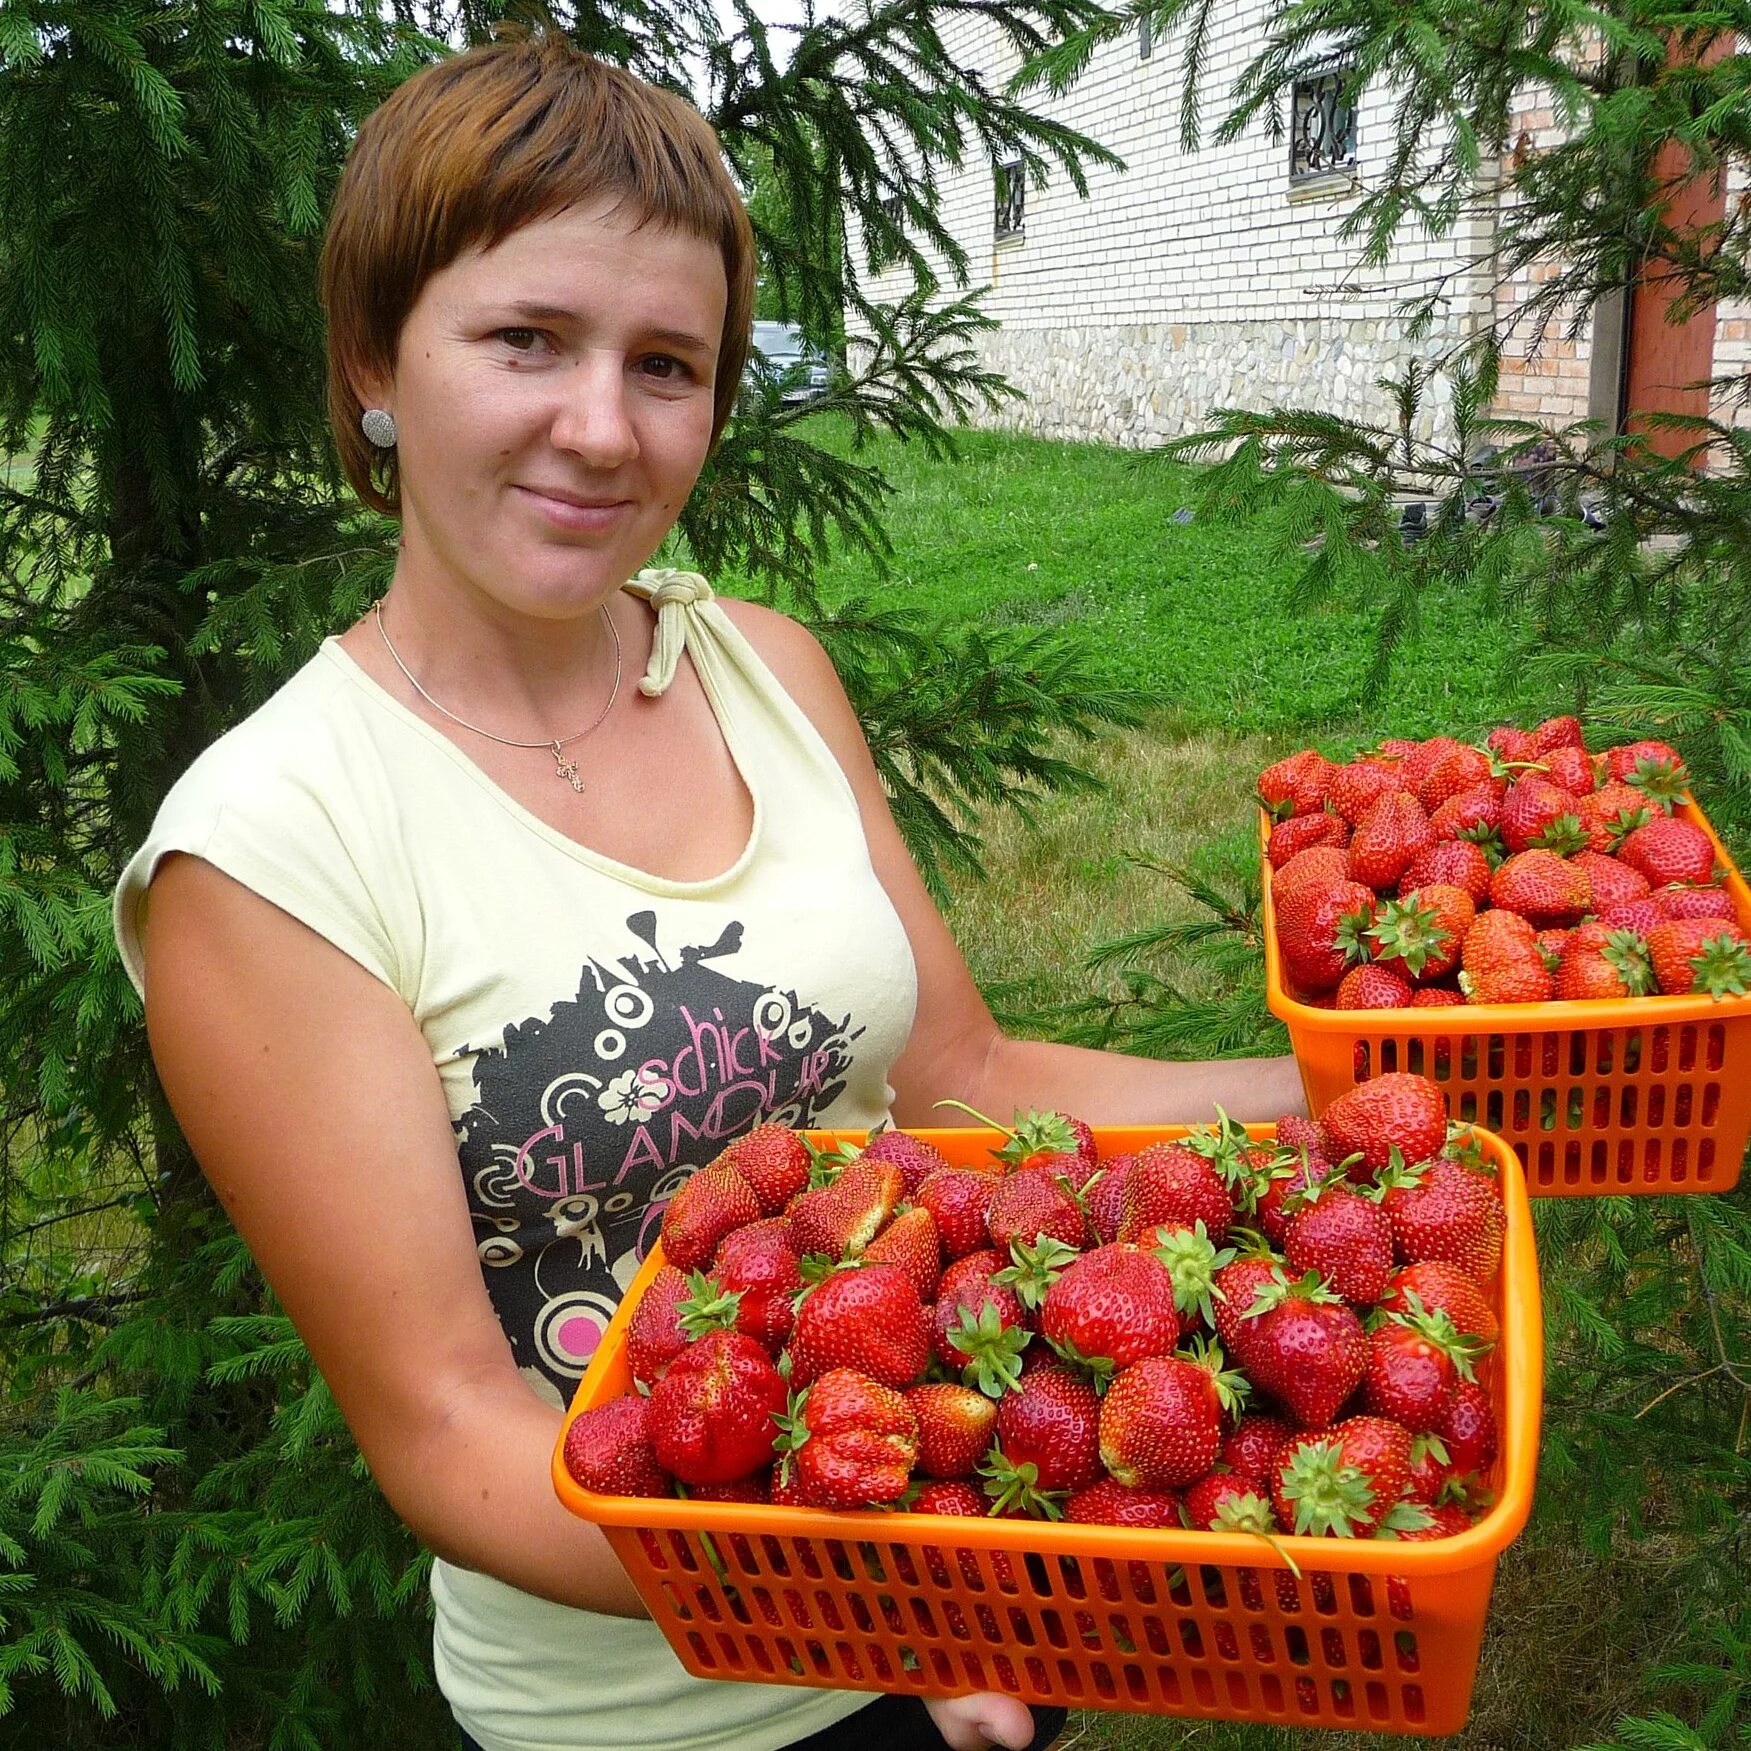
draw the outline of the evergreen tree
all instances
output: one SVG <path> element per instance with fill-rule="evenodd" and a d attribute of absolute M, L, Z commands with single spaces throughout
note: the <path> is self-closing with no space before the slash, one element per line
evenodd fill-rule
<path fill-rule="evenodd" d="M 264 0 L 10 0 L 0 7 L 0 835 L 0 1308 L 5 1390 L 0 1443 L 0 1737 L 63 1747 L 367 1747 L 442 1743 L 448 1719 L 429 1682 L 423 1558 L 372 1487 L 325 1388 L 208 1194 L 152 1078 L 140 1017 L 109 940 L 109 890 L 176 775 L 384 588 L 395 531 L 346 495 L 324 430 L 322 336 L 313 273 L 324 216 L 357 121 L 422 64 L 492 30 L 504 7 Z M 818 334 L 849 318 L 869 343 L 826 398 L 851 451 L 822 442 L 771 393 L 751 394 L 684 516 L 675 555 L 813 619 L 843 667 L 925 873 L 976 861 L 969 808 L 1088 780 L 1050 751 L 1052 734 L 1130 720 L 1128 700 L 1093 681 L 1070 643 L 944 636 L 873 604 L 832 601 L 822 582 L 834 543 L 880 552 L 885 481 L 856 451 L 878 429 L 943 450 L 959 414 L 1008 393 L 969 349 L 984 320 L 970 296 L 877 307 L 852 288 L 847 233 L 873 232 L 922 273 L 924 245 L 948 242 L 935 212 L 931 168 L 973 150 L 1011 150 L 1077 178 L 1101 150 L 981 83 L 938 36 L 944 17 L 978 13 L 1032 54 L 1099 20 L 1095 0 L 897 0 L 844 20 L 807 18 L 783 63 L 751 5 L 729 32 L 696 0 L 518 9 L 654 81 L 703 97 L 744 188 L 763 167 L 782 209 L 755 222 L 780 307 Z"/>

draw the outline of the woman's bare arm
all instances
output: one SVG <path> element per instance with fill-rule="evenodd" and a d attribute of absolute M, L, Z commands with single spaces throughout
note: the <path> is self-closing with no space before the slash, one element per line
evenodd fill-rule
<path fill-rule="evenodd" d="M 519 1375 L 482 1283 L 446 1103 L 425 1042 L 400 998 L 319 935 L 201 859 L 180 854 L 166 861 L 152 884 L 146 942 L 148 1031 L 155 1061 L 173 1109 L 204 1171 L 321 1370 L 378 1484 L 402 1519 L 437 1555 L 553 1601 L 620 1616 L 646 1612 L 601 1533 L 561 1508 L 548 1468 L 562 1414 L 538 1400 Z"/>

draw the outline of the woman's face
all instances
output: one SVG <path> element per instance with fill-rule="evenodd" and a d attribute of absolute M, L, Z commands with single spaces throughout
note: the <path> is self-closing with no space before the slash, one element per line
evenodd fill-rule
<path fill-rule="evenodd" d="M 398 426 L 404 561 L 521 614 L 552 619 L 575 617 L 604 599 L 649 559 L 680 512 L 709 449 L 714 411 L 714 377 L 728 293 L 718 247 L 696 236 L 614 216 L 612 197 L 525 225 L 488 251 L 471 251 L 430 278 L 402 329 L 393 383 L 368 386 L 372 405 L 388 407 Z"/>

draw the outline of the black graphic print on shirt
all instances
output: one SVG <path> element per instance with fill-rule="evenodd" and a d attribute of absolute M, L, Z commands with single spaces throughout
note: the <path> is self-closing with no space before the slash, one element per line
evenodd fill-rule
<path fill-rule="evenodd" d="M 715 942 L 664 952 L 653 912 L 627 918 L 629 953 L 611 965 L 592 960 L 583 967 L 575 996 L 504 1030 L 503 1045 L 481 1050 L 474 1064 L 475 1103 L 456 1123 L 459 1153 L 489 1293 L 521 1369 L 569 1398 L 618 1302 L 657 1234 L 663 1209 L 692 1171 L 767 1116 L 801 1127 L 815 1122 L 842 1092 L 859 1032 L 848 1015 L 834 1020 L 794 992 L 733 975 L 746 963 L 743 926 L 732 921 Z"/>

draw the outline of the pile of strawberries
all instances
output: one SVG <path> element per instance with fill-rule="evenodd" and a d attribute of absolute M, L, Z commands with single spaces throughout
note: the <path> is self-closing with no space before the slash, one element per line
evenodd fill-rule
<path fill-rule="evenodd" d="M 1394 740 L 1345 764 L 1309 749 L 1272 764 L 1259 778 L 1258 797 L 1273 821 L 1268 842 L 1277 938 L 1288 980 L 1303 1000 L 1322 1007 L 1361 1009 L 1605 999 L 1705 991 L 1717 998 L 1751 990 L 1751 944 L 1737 919 L 1709 835 L 1672 812 L 1690 782 L 1682 758 L 1669 744 L 1650 740 L 1589 754 L 1577 719 L 1562 715 L 1529 730 L 1499 726 L 1480 747 L 1440 735 L 1421 742 Z"/>
<path fill-rule="evenodd" d="M 1057 1113 L 1024 1113 L 985 1166 L 951 1166 L 927 1138 L 887 1129 L 861 1147 L 818 1153 L 780 1124 L 763 1124 L 697 1172 L 668 1205 L 661 1231 L 665 1260 L 629 1320 L 626 1351 L 637 1390 L 576 1416 L 563 1449 L 571 1475 L 592 1491 L 846 1509 L 892 1506 L 927 1515 L 1036 1517 L 1113 1525 L 1429 1539 L 1465 1530 L 1488 1501 L 1481 1484 L 1498 1445 L 1491 1400 L 1475 1371 L 1499 1335 L 1491 1296 L 1506 1229 L 1500 1192 L 1432 1081 L 1387 1074 L 1341 1097 L 1318 1122 L 1286 1117 L 1264 1143 L 1228 1121 L 1100 1161 L 1088 1126 Z"/>

